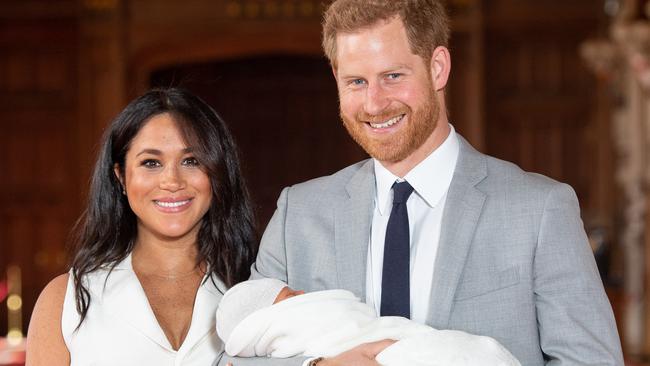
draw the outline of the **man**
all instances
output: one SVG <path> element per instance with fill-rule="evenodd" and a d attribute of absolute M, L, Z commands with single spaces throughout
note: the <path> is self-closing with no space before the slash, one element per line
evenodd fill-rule
<path fill-rule="evenodd" d="M 336 0 L 325 13 L 323 45 L 338 84 L 341 117 L 349 134 L 373 157 L 330 175 L 284 189 L 278 201 L 278 207 L 265 232 L 252 277 L 273 277 L 308 292 L 336 288 L 351 290 L 383 315 L 401 315 L 439 329 L 454 329 L 496 338 L 524 365 L 623 365 L 615 322 L 586 239 L 575 194 L 570 187 L 477 152 L 448 124 L 444 92 L 451 66 L 448 48 L 448 23 L 441 0 Z M 372 343 L 333 358 L 307 360 L 316 365 L 375 365 L 374 356 L 390 343 Z M 301 364 L 303 360 L 294 359 L 275 364 Z M 250 364 L 237 358 L 234 365 Z"/>

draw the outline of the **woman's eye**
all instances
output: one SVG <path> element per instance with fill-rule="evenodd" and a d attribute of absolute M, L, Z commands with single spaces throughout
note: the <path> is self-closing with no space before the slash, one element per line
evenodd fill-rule
<path fill-rule="evenodd" d="M 192 157 L 191 157 L 183 160 L 182 164 L 186 166 L 199 166 L 200 164 L 196 158 Z"/>
<path fill-rule="evenodd" d="M 395 80 L 400 78 L 401 76 L 401 74 L 399 73 L 391 73 L 387 75 L 388 79 Z"/>
<path fill-rule="evenodd" d="M 148 159 L 141 162 L 141 165 L 147 168 L 155 168 L 161 166 L 160 162 L 156 160 L 150 159 Z"/>

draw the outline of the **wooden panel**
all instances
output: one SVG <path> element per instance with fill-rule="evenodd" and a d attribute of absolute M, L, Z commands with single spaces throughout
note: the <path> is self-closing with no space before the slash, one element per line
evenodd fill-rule
<path fill-rule="evenodd" d="M 611 167 L 601 164 L 601 156 L 596 153 L 600 145 L 612 142 L 594 140 L 592 136 L 602 129 L 592 109 L 596 100 L 596 83 L 582 63 L 578 54 L 579 44 L 598 28 L 600 9 L 591 2 L 578 1 L 563 5 L 545 2 L 497 0 L 486 4 L 486 122 L 487 150 L 490 154 L 516 163 L 526 170 L 538 172 L 571 184 L 576 190 L 587 217 L 605 209 L 596 205 L 604 201 L 596 195 L 605 194 L 594 181 L 595 170 L 606 169 L 611 173 Z"/>
<path fill-rule="evenodd" d="M 295 56 L 267 56 L 256 58 L 181 66 L 153 73 L 152 85 L 181 85 L 198 94 L 214 107 L 227 123 L 235 137 L 240 149 L 243 168 L 259 214 L 258 220 L 263 230 L 276 206 L 276 200 L 282 188 L 295 183 L 334 172 L 365 157 L 365 153 L 349 137 L 339 118 L 336 86 L 327 62 L 324 58 Z"/>
<path fill-rule="evenodd" d="M 598 26 L 605 23 L 598 23 L 604 20 L 603 2 L 591 0 L 547 0 L 543 1 L 525 0 L 483 0 L 485 13 L 486 25 L 490 30 L 502 29 L 519 30 L 536 28 L 545 30 L 545 33 L 555 33 L 565 37 L 576 36 L 569 33 L 562 32 L 568 29 L 574 29 L 579 28 L 583 30 L 588 29 L 593 32 L 599 28 Z M 518 34 L 523 38 L 526 34 Z"/>
<path fill-rule="evenodd" d="M 247 0 L 225 1 L 186 0 L 181 3 L 175 0 L 139 0 L 128 2 L 129 13 L 134 23 L 139 23 L 155 25 L 166 24 L 183 24 L 195 27 L 197 26 L 208 27 L 219 21 L 239 21 L 246 20 L 265 21 L 274 20 L 319 22 L 321 13 L 327 3 L 320 0 Z"/>
<path fill-rule="evenodd" d="M 454 125 L 456 131 L 468 140 L 478 150 L 484 151 L 484 106 L 483 101 L 484 95 L 483 88 L 483 53 L 481 40 L 476 34 L 454 33 L 450 47 L 452 63 L 452 72 L 445 92 L 450 122 Z"/>
<path fill-rule="evenodd" d="M 3 0 L 2 5 L 2 12 L 0 12 L 0 19 L 30 19 L 39 18 L 37 19 L 52 18 L 57 19 L 76 16 L 77 0 Z"/>
<path fill-rule="evenodd" d="M 23 325 L 27 326 L 32 307 L 43 286 L 56 274 L 64 270 L 62 256 L 68 231 L 79 211 L 79 154 L 76 148 L 78 141 L 75 129 L 77 119 L 77 23 L 69 9 L 76 9 L 76 2 L 59 0 L 56 6 L 50 1 L 9 1 L 3 4 L 4 18 L 0 24 L 0 146 L 0 164 L 3 168 L 0 178 L 0 279 L 4 279 L 6 267 L 12 263 L 21 267 L 23 276 Z M 6 334 L 6 309 L 0 306 L 0 334 Z"/>
<path fill-rule="evenodd" d="M 43 111 L 34 110 L 21 112 L 0 112 L 0 116 L 3 121 L 3 133 L 0 137 L 0 163 L 3 168 L 3 177 L 0 181 L 0 188 L 3 192 L 0 196 L 0 202 L 6 203 L 20 200 L 20 202 L 39 202 L 47 197 L 51 193 L 56 193 L 55 197 L 49 197 L 49 201 L 59 202 L 65 199 L 66 192 L 72 190 L 68 185 L 69 174 L 74 173 L 76 158 L 70 143 L 71 130 L 70 125 L 75 119 L 69 111 Z M 17 193 L 21 193 L 21 197 L 16 197 Z"/>

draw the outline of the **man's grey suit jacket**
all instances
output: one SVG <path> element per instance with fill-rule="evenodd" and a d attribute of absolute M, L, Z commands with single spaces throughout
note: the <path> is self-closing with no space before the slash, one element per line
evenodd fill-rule
<path fill-rule="evenodd" d="M 461 138 L 460 154 L 446 201 L 437 258 L 430 258 L 435 270 L 427 324 L 437 329 L 455 329 L 496 338 L 526 366 L 547 365 L 623 365 L 621 349 L 612 310 L 604 291 L 584 230 L 575 193 L 570 187 L 540 175 L 527 173 L 512 164 L 481 154 Z M 366 160 L 346 168 L 330 176 L 322 177 L 284 189 L 280 196 L 277 209 L 264 234 L 256 263 L 253 267 L 253 277 L 273 277 L 288 282 L 290 287 L 307 291 L 344 288 L 365 299 L 366 264 L 375 193 L 375 180 L 372 160 Z M 267 364 L 260 359 L 235 359 L 234 365 Z M 272 361 L 268 364 L 300 364 L 301 358 L 282 361 Z"/>

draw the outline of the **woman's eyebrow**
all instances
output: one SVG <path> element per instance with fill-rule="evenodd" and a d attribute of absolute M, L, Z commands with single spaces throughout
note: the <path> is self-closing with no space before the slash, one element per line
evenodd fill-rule
<path fill-rule="evenodd" d="M 156 149 L 149 148 L 145 148 L 136 155 L 136 157 L 137 157 L 143 154 L 147 154 L 158 155 L 156 156 L 162 155 L 162 152 L 160 150 Z M 195 150 L 191 147 L 187 147 L 182 150 L 183 153 L 189 153 L 194 151 Z"/>

